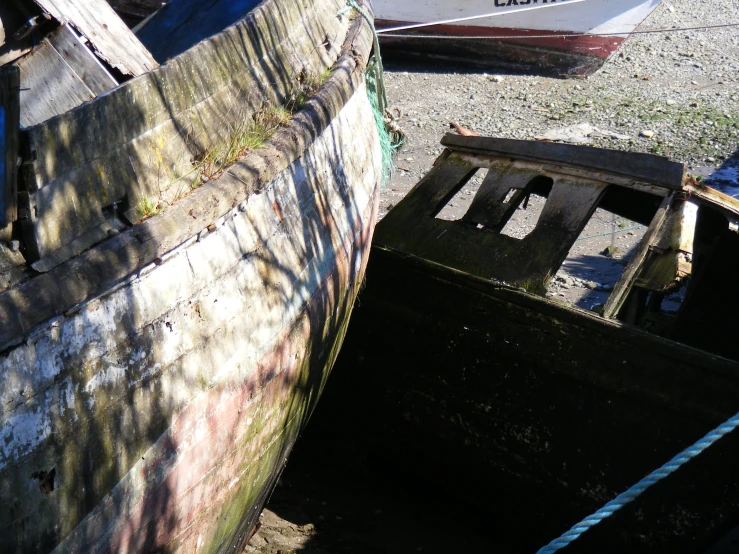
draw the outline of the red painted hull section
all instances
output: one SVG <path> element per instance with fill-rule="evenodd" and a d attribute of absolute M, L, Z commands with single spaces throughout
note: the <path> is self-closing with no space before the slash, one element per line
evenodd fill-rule
<path fill-rule="evenodd" d="M 454 37 L 490 37 L 490 39 L 478 39 L 478 41 L 495 40 L 511 44 L 516 44 L 545 49 L 551 49 L 574 54 L 599 57 L 605 59 L 616 52 L 626 38 L 622 36 L 596 36 L 584 34 L 576 34 L 566 31 L 550 31 L 531 29 L 507 28 L 460 25 L 435 25 L 421 30 L 413 29 L 406 31 L 400 31 L 396 34 L 413 34 L 421 37 L 425 35 L 442 35 Z M 413 24 L 410 22 L 383 20 L 377 20 L 377 29 Z M 381 41 L 390 39 L 390 35 L 380 35 Z"/>
<path fill-rule="evenodd" d="M 559 75 L 588 75 L 597 71 L 608 58 L 619 49 L 626 37 L 620 36 L 597 36 L 567 32 L 461 25 L 435 25 L 435 26 L 396 32 L 396 38 L 390 34 L 380 34 L 380 40 L 384 52 L 392 56 L 407 58 L 438 59 L 458 64 L 476 67 Z M 413 24 L 405 21 L 377 20 L 378 29 Z M 440 35 L 448 37 L 443 39 L 435 38 Z"/>
<path fill-rule="evenodd" d="M 275 340 L 275 347 L 261 357 L 253 374 L 245 381 L 224 384 L 198 397 L 178 415 L 167 432 L 156 441 L 145 460 L 128 475 L 78 527 L 62 548 L 83 552 L 144 552 L 163 548 L 197 552 L 203 544 L 203 537 L 213 536 L 223 517 L 223 510 L 231 508 L 241 487 L 256 489 L 258 501 L 243 506 L 245 510 L 235 518 L 241 529 L 239 549 L 247 541 L 265 501 L 284 464 L 298 434 L 314 407 L 344 336 L 351 308 L 366 267 L 378 206 L 377 195 L 357 223 L 365 226 L 354 230 L 353 237 L 337 250 L 336 263 L 294 323 Z M 284 412 L 284 416 L 271 417 L 275 410 Z M 237 546 L 223 543 L 220 550 Z M 357 253 L 361 255 L 361 263 L 355 263 Z M 296 398 L 295 393 L 302 390 L 305 394 Z M 258 429 L 260 420 L 268 423 Z"/>

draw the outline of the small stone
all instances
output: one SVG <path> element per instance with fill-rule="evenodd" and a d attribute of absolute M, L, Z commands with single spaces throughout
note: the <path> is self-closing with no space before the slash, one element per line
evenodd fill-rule
<path fill-rule="evenodd" d="M 640 132 L 640 136 L 647 138 L 652 138 L 655 136 L 655 132 L 651 130 L 644 130 Z"/>
<path fill-rule="evenodd" d="M 592 281 L 583 281 L 583 285 L 587 288 L 593 290 L 597 289 L 600 286 L 598 282 Z"/>
<path fill-rule="evenodd" d="M 707 160 L 709 162 L 715 162 L 715 158 L 713 157 L 708 157 Z"/>
<path fill-rule="evenodd" d="M 414 158 L 410 157 L 412 158 L 406 158 L 405 161 L 410 162 L 414 161 Z"/>
<path fill-rule="evenodd" d="M 17 240 L 11 240 L 10 243 L 10 250 L 14 252 L 18 252 L 20 248 L 20 242 Z"/>
<path fill-rule="evenodd" d="M 690 106 L 693 107 L 697 107 L 699 106 L 699 102 L 695 101 L 691 102 Z"/>
<path fill-rule="evenodd" d="M 694 80 L 690 82 L 692 83 L 690 84 L 694 85 L 698 85 L 698 82 Z"/>
<path fill-rule="evenodd" d="M 672 106 L 676 104 L 676 101 L 672 99 L 668 99 L 666 102 L 666 103 L 668 106 Z"/>

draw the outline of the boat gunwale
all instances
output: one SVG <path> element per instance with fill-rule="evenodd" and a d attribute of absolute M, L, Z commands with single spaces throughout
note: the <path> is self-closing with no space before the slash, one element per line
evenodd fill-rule
<path fill-rule="evenodd" d="M 404 275 L 420 274 L 440 283 L 444 287 L 453 287 L 500 302 L 517 306 L 523 310 L 572 325 L 593 329 L 599 334 L 633 344 L 637 348 L 657 351 L 664 356 L 668 366 L 670 359 L 678 360 L 683 365 L 692 365 L 700 368 L 701 376 L 709 374 L 721 379 L 735 379 L 739 363 L 725 357 L 679 342 L 653 334 L 618 320 L 610 320 L 581 308 L 539 296 L 503 282 L 478 276 L 390 247 L 373 242 L 371 254 L 375 268 L 381 266 L 392 266 L 391 272 L 398 272 L 401 267 Z M 691 412 L 707 421 L 719 420 L 726 415 L 693 408 Z"/>
<path fill-rule="evenodd" d="M 303 155 L 315 138 L 321 135 L 349 100 L 359 89 L 372 45 L 372 30 L 365 18 L 359 17 L 352 21 L 331 74 L 301 110 L 262 147 L 247 154 L 231 166 L 218 178 L 205 183 L 177 202 L 166 211 L 133 226 L 66 261 L 46 273 L 39 274 L 0 294 L 0 356 L 33 335 L 37 327 L 44 327 L 76 306 L 102 295 L 117 284 L 191 240 L 241 204 L 252 194 L 260 194 L 263 187 Z M 76 283 L 66 294 L 60 290 L 59 284 L 65 281 Z M 359 1 L 365 11 L 372 12 L 365 0 Z"/>

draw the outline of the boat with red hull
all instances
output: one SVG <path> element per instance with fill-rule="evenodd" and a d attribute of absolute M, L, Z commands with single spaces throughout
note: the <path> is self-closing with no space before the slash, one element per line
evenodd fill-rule
<path fill-rule="evenodd" d="M 560 75 L 588 75 L 596 72 L 658 4 L 660 0 L 562 0 L 547 3 L 529 0 L 468 0 L 460 2 L 446 2 L 442 0 L 375 0 L 373 4 L 384 53 L 406 57 L 461 63 L 477 67 Z"/>

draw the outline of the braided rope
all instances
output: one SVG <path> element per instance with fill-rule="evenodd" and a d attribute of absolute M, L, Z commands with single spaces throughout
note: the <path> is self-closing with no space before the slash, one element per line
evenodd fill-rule
<path fill-rule="evenodd" d="M 625 505 L 634 500 L 651 486 L 669 475 L 693 458 L 700 454 L 722 437 L 739 427 L 739 412 L 733 417 L 673 458 L 661 467 L 648 475 L 636 484 L 606 504 L 596 512 L 584 519 L 562 535 L 539 550 L 536 554 L 551 554 L 565 547 L 578 538 L 589 529 L 610 516 Z"/>

